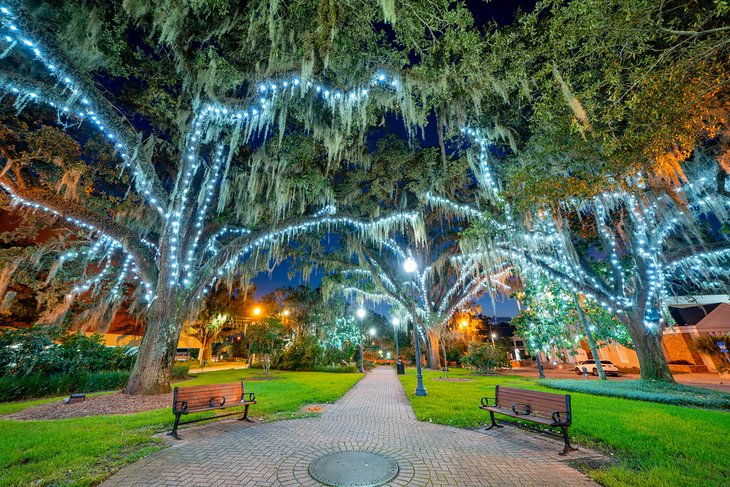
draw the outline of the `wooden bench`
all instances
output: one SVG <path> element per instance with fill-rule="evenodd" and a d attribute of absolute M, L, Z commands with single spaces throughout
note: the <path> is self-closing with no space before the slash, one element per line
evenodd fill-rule
<path fill-rule="evenodd" d="M 567 394 L 559 394 L 505 387 L 496 385 L 494 398 L 482 397 L 480 409 L 490 412 L 491 425 L 486 430 L 501 426 L 496 423 L 494 414 L 497 413 L 555 428 L 560 428 L 565 446 L 560 455 L 564 455 L 569 451 L 577 450 L 569 444 L 568 428 L 571 424 L 572 417 L 571 406 L 571 396 Z M 490 398 L 494 402 L 489 404 Z"/>
<path fill-rule="evenodd" d="M 175 420 L 171 436 L 180 439 L 177 430 L 179 425 L 193 423 L 237 414 L 241 412 L 235 412 L 217 416 L 213 418 L 204 418 L 184 422 L 180 422 L 181 416 L 192 413 L 224 409 L 232 407 L 245 407 L 241 420 L 252 422 L 248 415 L 250 405 L 256 404 L 254 393 L 246 393 L 244 387 L 244 381 L 231 383 L 185 387 L 175 387 L 172 408 Z"/>

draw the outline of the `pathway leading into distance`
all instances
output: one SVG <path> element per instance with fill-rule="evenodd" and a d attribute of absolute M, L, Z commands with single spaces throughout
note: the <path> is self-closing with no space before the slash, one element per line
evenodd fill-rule
<path fill-rule="evenodd" d="M 327 453 L 342 451 L 365 450 L 389 456 L 399 464 L 399 474 L 388 486 L 571 486 L 598 485 L 568 465 L 568 461 L 596 454 L 578 451 L 564 458 L 557 455 L 563 443 L 509 427 L 484 433 L 417 421 L 406 395 L 393 369 L 384 367 L 373 370 L 341 398 L 317 417 L 250 425 L 233 419 L 181 430 L 182 440 L 125 468 L 105 482 L 103 486 L 177 486 L 182 485 L 257 486 L 312 486 L 321 485 L 309 476 L 308 467 L 311 461 Z"/>

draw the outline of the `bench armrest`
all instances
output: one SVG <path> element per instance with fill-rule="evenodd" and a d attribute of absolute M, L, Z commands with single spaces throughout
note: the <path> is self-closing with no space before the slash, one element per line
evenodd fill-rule
<path fill-rule="evenodd" d="M 566 424 L 570 423 L 570 411 L 555 411 L 550 415 L 554 425 Z"/>
<path fill-rule="evenodd" d="M 173 413 L 177 414 L 178 413 L 187 414 L 188 408 L 188 402 L 189 401 L 185 400 L 184 401 L 180 401 L 173 403 Z"/>
<path fill-rule="evenodd" d="M 244 393 L 242 398 L 241 402 L 250 402 L 255 401 L 255 393 Z M 246 399 L 246 396 L 248 396 L 248 399 Z"/>
<path fill-rule="evenodd" d="M 493 406 L 496 406 L 496 399 L 493 397 L 482 397 L 480 403 L 481 401 L 481 406 L 485 406 L 486 407 L 490 406 L 489 404 L 489 400 L 491 399 L 493 403 Z"/>
<path fill-rule="evenodd" d="M 527 404 L 519 404 L 515 403 L 517 404 L 512 404 L 512 411 L 517 415 L 522 415 L 526 416 L 531 414 L 531 405 Z M 518 411 L 518 407 L 522 407 L 522 411 Z"/>

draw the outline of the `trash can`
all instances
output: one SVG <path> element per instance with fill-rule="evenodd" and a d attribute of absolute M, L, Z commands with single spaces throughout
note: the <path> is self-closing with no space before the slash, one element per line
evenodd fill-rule
<path fill-rule="evenodd" d="M 399 359 L 399 360 L 396 361 L 396 367 L 398 376 L 399 375 L 404 375 L 405 371 L 405 369 L 403 361 Z"/>

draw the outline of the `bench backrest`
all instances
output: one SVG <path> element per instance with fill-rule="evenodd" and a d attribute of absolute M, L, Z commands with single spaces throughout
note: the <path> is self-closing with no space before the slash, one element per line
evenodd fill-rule
<path fill-rule="evenodd" d="M 495 402 L 497 407 L 511 409 L 515 404 L 518 405 L 515 409 L 520 412 L 524 411 L 524 405 L 530 405 L 530 415 L 548 418 L 552 418 L 552 413 L 556 411 L 561 412 L 561 420 L 570 422 L 571 412 L 570 394 L 558 394 L 514 388 L 506 387 L 497 385 L 495 388 Z M 567 412 L 567 419 L 564 412 Z"/>
<path fill-rule="evenodd" d="M 174 387 L 173 412 L 189 412 L 221 407 L 236 405 L 241 402 L 244 396 L 244 381 L 230 383 L 184 387 Z"/>

